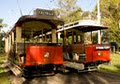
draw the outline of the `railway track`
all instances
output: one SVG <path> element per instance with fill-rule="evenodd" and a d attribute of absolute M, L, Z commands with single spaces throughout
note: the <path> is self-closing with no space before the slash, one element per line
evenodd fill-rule
<path fill-rule="evenodd" d="M 73 73 L 63 74 L 59 73 L 54 76 L 38 77 L 30 78 L 26 79 L 22 77 L 17 77 L 13 75 L 10 76 L 11 84 L 120 84 L 120 75 L 108 73 L 96 71 L 96 72 L 80 73 Z"/>

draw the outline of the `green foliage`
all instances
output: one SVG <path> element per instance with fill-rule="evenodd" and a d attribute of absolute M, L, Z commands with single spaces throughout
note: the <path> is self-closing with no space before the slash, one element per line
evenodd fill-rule
<path fill-rule="evenodd" d="M 61 8 L 66 12 L 68 12 L 72 10 L 76 9 L 77 6 L 76 5 L 77 0 L 58 0 L 58 4 L 60 8 Z"/>
<path fill-rule="evenodd" d="M 3 22 L 3 19 L 0 19 L 0 27 L 7 27 L 9 25 L 6 24 L 1 23 Z"/>
<path fill-rule="evenodd" d="M 57 9 L 55 9 L 56 14 L 59 16 L 61 16 L 59 17 L 65 21 L 65 23 L 67 23 L 79 20 L 81 19 L 81 15 L 82 9 L 78 7 L 77 6 L 76 4 L 77 0 L 58 0 L 58 4 L 59 8 Z"/>
<path fill-rule="evenodd" d="M 0 23 L 4 22 L 3 21 L 3 19 L 0 19 Z"/>
<path fill-rule="evenodd" d="M 4 36 L 4 34 L 2 33 L 0 33 L 0 53 L 3 53 L 4 51 L 4 41 L 2 40 Z"/>
<path fill-rule="evenodd" d="M 4 19 L 0 19 L 0 52 L 1 54 L 4 50 L 4 40 L 3 42 L 4 33 L 1 32 L 1 28 L 7 26 L 7 24 L 2 24 L 3 20 Z"/>
<path fill-rule="evenodd" d="M 112 40 L 116 41 L 120 43 L 120 0 L 101 0 L 100 3 L 100 7 L 101 11 L 102 21 L 101 19 L 102 24 L 109 27 L 109 32 L 107 31 L 109 34 L 109 40 L 112 41 Z M 96 7 L 94 13 L 96 13 L 97 9 L 96 11 L 97 7 Z"/>
<path fill-rule="evenodd" d="M 6 70 L 5 72 L 5 68 L 6 67 L 2 66 L 4 62 L 5 58 L 5 54 L 0 54 L 0 64 L 1 62 L 0 67 L 0 84 L 10 84 L 10 83 Z"/>
<path fill-rule="evenodd" d="M 82 19 L 85 19 L 83 20 L 88 19 L 94 19 L 93 16 L 94 16 L 92 12 L 88 11 L 84 11 L 82 14 Z"/>

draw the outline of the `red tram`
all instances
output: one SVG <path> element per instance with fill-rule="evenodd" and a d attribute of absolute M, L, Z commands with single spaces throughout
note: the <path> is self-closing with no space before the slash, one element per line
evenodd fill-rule
<path fill-rule="evenodd" d="M 63 21 L 56 17 L 55 13 L 51 10 L 36 9 L 34 12 L 34 15 L 26 15 L 19 18 L 15 25 L 11 30 L 11 31 L 6 34 L 5 39 L 5 50 L 7 54 L 7 58 L 11 63 L 13 65 L 17 66 L 22 71 L 24 76 L 28 76 L 48 73 L 54 72 L 57 68 L 58 67 L 63 65 L 64 64 L 63 57 L 63 49 L 61 44 L 57 43 L 56 32 L 57 26 L 59 25 L 63 25 Z M 51 33 L 50 35 L 46 35 L 49 33 Z"/>
<path fill-rule="evenodd" d="M 94 21 L 90 20 L 80 20 L 82 21 L 71 22 L 73 23 L 66 24 L 58 30 L 57 29 L 59 42 L 65 41 L 63 42 L 64 46 L 64 60 L 66 64 L 65 65 L 66 68 L 70 68 L 77 69 L 79 71 L 86 71 L 84 70 L 89 71 L 94 70 L 99 65 L 103 63 L 108 63 L 110 60 L 110 45 L 108 44 L 95 44 L 94 41 L 97 41 L 93 39 L 93 34 L 96 32 L 94 31 L 106 29 L 108 28 L 100 25 L 97 25 Z M 62 38 L 63 37 L 65 38 Z"/>

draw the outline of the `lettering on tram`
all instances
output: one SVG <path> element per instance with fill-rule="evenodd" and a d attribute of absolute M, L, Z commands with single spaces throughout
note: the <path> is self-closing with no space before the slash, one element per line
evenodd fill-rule
<path fill-rule="evenodd" d="M 44 15 L 51 16 L 55 16 L 55 12 L 52 10 L 46 10 L 40 9 L 36 9 L 34 12 L 35 15 Z"/>

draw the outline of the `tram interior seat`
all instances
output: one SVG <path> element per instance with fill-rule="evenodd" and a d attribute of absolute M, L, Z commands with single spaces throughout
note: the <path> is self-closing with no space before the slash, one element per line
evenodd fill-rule
<path fill-rule="evenodd" d="M 84 62 L 85 60 L 85 54 L 81 54 L 73 53 L 66 53 L 68 52 L 64 53 L 64 59 L 65 61 L 78 62 Z"/>
<path fill-rule="evenodd" d="M 66 46 L 66 52 L 64 52 L 64 59 L 67 61 L 80 62 L 86 61 L 85 60 L 85 45 L 83 44 L 74 44 Z"/>

